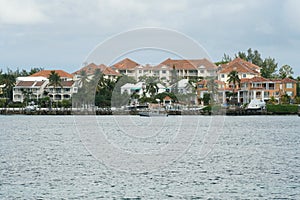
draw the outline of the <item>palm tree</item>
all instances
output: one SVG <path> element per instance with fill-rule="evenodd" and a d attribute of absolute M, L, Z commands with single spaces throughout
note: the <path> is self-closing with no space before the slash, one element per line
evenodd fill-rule
<path fill-rule="evenodd" d="M 85 70 L 81 70 L 80 73 L 80 78 L 79 83 L 80 87 L 86 87 L 87 82 L 91 81 L 90 80 Z"/>
<path fill-rule="evenodd" d="M 147 82 L 146 88 L 146 92 L 150 93 L 151 97 L 154 97 L 156 93 L 157 93 L 159 88 L 158 87 L 157 83 L 155 82 L 149 82 L 148 84 Z"/>
<path fill-rule="evenodd" d="M 4 92 L 5 94 L 6 99 L 12 100 L 13 92 L 13 88 L 15 84 L 16 80 L 14 75 L 10 73 L 4 73 L 6 74 L 1 74 L 0 81 L 0 86 L 1 84 L 5 85 L 4 88 L 3 94 Z"/>
<path fill-rule="evenodd" d="M 48 78 L 49 80 L 49 86 L 57 87 L 58 86 L 62 87 L 61 79 L 59 75 L 55 71 L 51 71 L 51 72 Z"/>
<path fill-rule="evenodd" d="M 57 95 L 57 89 L 55 89 L 59 86 L 62 90 L 63 87 L 60 76 L 54 71 L 51 71 L 51 72 L 48 78 L 49 80 L 49 84 L 47 85 L 52 86 L 53 86 L 53 90 L 54 88 L 53 92 L 55 95 L 55 91 Z"/>
<path fill-rule="evenodd" d="M 238 86 L 240 85 L 240 81 L 241 81 L 238 75 L 238 72 L 234 70 L 232 71 L 228 74 L 228 78 L 227 81 L 228 83 L 232 83 L 233 87 L 232 85 L 233 96 L 234 96 L 235 90 L 237 87 Z"/>

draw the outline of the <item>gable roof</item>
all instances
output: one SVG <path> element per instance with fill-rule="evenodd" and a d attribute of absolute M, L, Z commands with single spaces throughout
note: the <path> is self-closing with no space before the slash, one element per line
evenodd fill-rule
<path fill-rule="evenodd" d="M 62 78 L 72 78 L 74 77 L 70 74 L 62 70 L 42 70 L 40 71 L 35 73 L 29 76 L 30 77 L 36 77 L 40 76 L 48 78 L 51 73 L 51 71 L 55 71 L 55 73 L 56 73 Z"/>
<path fill-rule="evenodd" d="M 196 70 L 200 67 L 202 66 L 206 69 L 215 70 L 217 69 L 217 66 L 212 62 L 205 58 L 201 59 L 191 59 L 173 60 L 169 58 L 164 61 L 160 63 L 160 64 L 168 66 L 172 68 L 175 67 L 176 70 Z"/>
<path fill-rule="evenodd" d="M 232 61 L 226 64 L 221 65 L 221 70 L 218 72 L 221 73 L 230 73 L 230 72 L 235 70 L 236 71 L 239 73 L 245 73 L 258 74 L 256 75 L 260 74 L 260 67 L 252 63 L 246 61 L 240 58 L 237 58 Z"/>
<path fill-rule="evenodd" d="M 107 66 L 103 64 L 97 65 L 93 63 L 91 63 L 86 66 L 80 69 L 73 73 L 74 74 L 79 75 L 81 71 L 85 71 L 87 75 L 91 75 L 95 74 L 96 70 L 98 69 L 105 75 L 113 75 L 117 76 L 121 74 L 117 72 L 110 67 L 107 67 Z"/>
<path fill-rule="evenodd" d="M 140 65 L 136 62 L 128 58 L 126 58 L 122 60 L 117 63 L 113 64 L 112 67 L 113 67 L 120 70 L 129 69 L 133 69 L 137 66 L 138 66 Z"/>
<path fill-rule="evenodd" d="M 283 81 L 281 82 L 286 83 L 297 83 L 297 81 L 287 77 L 281 80 Z"/>
<path fill-rule="evenodd" d="M 255 77 L 251 78 L 243 78 L 241 79 L 241 83 L 256 83 L 254 82 L 258 83 L 267 82 L 273 82 L 269 79 L 267 79 L 263 77 Z"/>

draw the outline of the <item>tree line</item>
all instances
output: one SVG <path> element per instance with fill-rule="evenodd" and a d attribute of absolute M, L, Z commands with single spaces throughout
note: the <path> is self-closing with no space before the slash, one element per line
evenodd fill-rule
<path fill-rule="evenodd" d="M 282 79 L 286 78 L 286 77 L 294 79 L 293 74 L 294 76 L 294 72 L 293 69 L 290 65 L 286 64 L 278 68 L 278 64 L 275 59 L 275 58 L 268 57 L 264 58 L 262 57 L 258 50 L 253 50 L 250 48 L 245 52 L 240 51 L 233 57 L 237 58 L 238 57 L 244 60 L 252 63 L 260 67 L 261 67 L 261 76 L 265 78 L 277 79 L 281 78 Z M 216 63 L 216 65 L 223 64 L 225 64 L 231 61 L 232 61 L 232 59 L 228 54 L 224 54 L 222 60 Z M 298 75 L 297 79 L 300 80 L 300 78 Z"/>

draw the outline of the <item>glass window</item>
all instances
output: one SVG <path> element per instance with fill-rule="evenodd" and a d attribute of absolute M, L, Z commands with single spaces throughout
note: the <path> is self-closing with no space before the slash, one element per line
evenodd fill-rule
<path fill-rule="evenodd" d="M 289 96 L 293 96 L 293 92 L 289 91 L 285 93 Z"/>
<path fill-rule="evenodd" d="M 204 88 L 204 85 L 202 84 L 198 84 L 198 88 Z"/>
<path fill-rule="evenodd" d="M 246 74 L 242 74 L 242 77 L 245 78 L 246 78 L 247 75 Z"/>
<path fill-rule="evenodd" d="M 293 84 L 291 83 L 286 83 L 286 88 L 293 88 Z"/>
<path fill-rule="evenodd" d="M 225 78 L 225 75 L 223 74 L 221 74 L 221 78 Z"/>

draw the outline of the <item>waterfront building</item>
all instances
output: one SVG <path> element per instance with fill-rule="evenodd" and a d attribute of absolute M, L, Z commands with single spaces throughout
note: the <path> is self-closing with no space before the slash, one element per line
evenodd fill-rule
<path fill-rule="evenodd" d="M 13 102 L 24 102 L 25 98 L 32 99 L 39 99 L 48 95 L 52 101 L 58 101 L 66 99 L 66 100 L 70 100 L 73 94 L 77 92 L 77 88 L 74 80 L 72 75 L 62 70 L 43 70 L 38 72 L 27 77 L 18 77 L 16 80 L 16 84 L 13 90 Z M 51 85 L 48 78 L 52 71 L 56 72 L 60 77 L 60 85 Z"/>
<path fill-rule="evenodd" d="M 226 64 L 223 64 L 219 66 L 218 76 L 218 80 L 219 80 L 226 83 L 227 87 L 230 87 L 230 83 L 228 83 L 228 76 L 230 72 L 235 71 L 237 72 L 240 79 L 250 79 L 256 77 L 260 77 L 261 75 L 260 73 L 261 67 L 258 66 L 250 62 L 248 62 L 240 58 L 237 58 L 232 61 Z"/>
<path fill-rule="evenodd" d="M 139 81 L 140 77 L 147 76 L 154 76 L 159 78 L 163 82 L 169 85 L 181 79 L 196 79 L 200 77 L 205 78 L 216 77 L 218 68 L 215 64 L 204 58 L 205 59 L 178 60 L 174 60 L 169 58 L 157 65 L 153 65 L 145 64 L 147 65 L 142 65 L 128 58 L 127 58 L 111 66 L 111 68 L 122 74 L 133 78 L 137 81 Z"/>
<path fill-rule="evenodd" d="M 43 95 L 45 88 L 49 82 L 50 81 L 46 78 L 41 76 L 35 76 L 33 77 L 17 77 L 15 86 L 13 89 L 13 102 L 22 102 L 26 99 L 24 98 L 31 99 L 38 99 L 43 97 Z"/>
<path fill-rule="evenodd" d="M 105 79 L 116 80 L 121 74 L 110 67 L 107 67 L 107 66 L 103 64 L 97 65 L 95 63 L 91 63 L 74 72 L 71 74 L 73 75 L 75 80 L 77 81 L 81 79 L 82 78 L 81 76 L 83 71 L 85 72 L 89 79 L 92 79 L 95 74 L 95 72 L 96 74 L 98 69 L 102 74 Z"/>
<path fill-rule="evenodd" d="M 237 102 L 242 104 L 249 103 L 252 99 L 256 99 L 265 101 L 269 101 L 273 96 L 278 102 L 281 96 L 285 94 L 289 96 L 293 99 L 298 95 L 296 94 L 297 88 L 297 81 L 289 78 L 281 79 L 268 79 L 261 77 L 255 77 L 251 78 L 242 78 L 239 86 L 235 90 Z M 233 92 L 231 85 L 223 81 L 218 80 L 214 80 L 214 86 L 210 85 L 208 80 L 203 80 L 197 83 L 197 92 L 198 98 L 203 98 L 205 93 L 213 93 L 217 95 L 213 98 L 220 103 L 225 103 L 229 101 L 229 94 Z M 211 92 L 214 90 L 215 92 Z"/>

